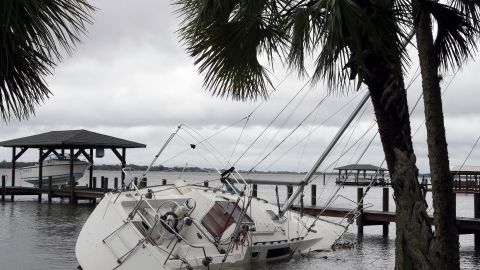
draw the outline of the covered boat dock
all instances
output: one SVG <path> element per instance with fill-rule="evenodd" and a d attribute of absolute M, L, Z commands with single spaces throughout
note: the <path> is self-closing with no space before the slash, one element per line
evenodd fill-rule
<path fill-rule="evenodd" d="M 338 179 L 335 180 L 337 184 L 347 185 L 362 186 L 369 185 L 371 181 L 375 181 L 374 185 L 386 186 L 390 184 L 388 180 L 385 177 L 385 173 L 387 169 L 368 164 L 352 164 L 344 166 L 335 168 L 333 169 L 338 171 Z"/>
<path fill-rule="evenodd" d="M 81 129 L 79 130 L 74 130 L 52 131 L 35 135 L 0 142 L 0 146 L 12 148 L 11 186 L 15 188 L 15 180 L 16 162 L 28 149 L 38 149 L 39 155 L 38 154 L 39 174 L 38 189 L 40 190 L 44 187 L 42 172 L 42 163 L 48 156 L 52 154 L 59 158 L 65 156 L 65 153 L 69 154 L 70 168 L 70 183 L 69 187 L 70 199 L 71 204 L 76 203 L 75 180 L 73 174 L 74 164 L 74 160 L 83 155 L 91 165 L 89 169 L 89 181 L 88 188 L 92 189 L 93 185 L 93 171 L 94 157 L 98 158 L 103 157 L 105 149 L 110 149 L 120 161 L 122 169 L 121 176 L 121 184 L 124 185 L 125 175 L 123 170 L 126 166 L 126 148 L 146 148 L 145 144 L 135 142 L 106 135 L 86 130 Z M 11 199 L 13 202 L 15 194 L 11 194 Z M 40 201 L 42 195 L 38 195 Z"/>

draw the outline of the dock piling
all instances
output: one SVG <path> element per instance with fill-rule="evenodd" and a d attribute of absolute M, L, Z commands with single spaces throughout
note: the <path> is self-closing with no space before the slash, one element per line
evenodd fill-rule
<path fill-rule="evenodd" d="M 52 200 L 52 176 L 49 176 L 48 181 L 48 203 L 51 204 Z"/>
<path fill-rule="evenodd" d="M 103 189 L 105 193 L 108 192 L 108 178 L 106 177 L 103 178 L 104 186 L 103 184 Z"/>
<path fill-rule="evenodd" d="M 167 179 L 162 179 L 162 185 L 167 185 Z"/>
<path fill-rule="evenodd" d="M 358 210 L 360 214 L 358 216 L 357 220 L 358 234 L 363 234 L 363 198 L 362 200 L 363 194 L 363 188 L 359 187 L 358 189 L 357 187 L 357 194 Z"/>
<path fill-rule="evenodd" d="M 289 184 L 287 186 L 287 199 L 291 197 L 293 193 L 293 185 Z"/>
<path fill-rule="evenodd" d="M 387 212 L 389 211 L 389 188 L 384 186 L 383 191 L 382 211 Z M 387 223 L 383 224 L 383 235 L 386 236 L 388 235 L 389 231 L 389 225 L 390 224 Z"/>
<path fill-rule="evenodd" d="M 93 177 L 92 184 L 92 188 L 95 189 L 97 188 L 97 177 Z"/>
<path fill-rule="evenodd" d="M 252 197 L 257 198 L 257 192 L 258 188 L 257 184 L 253 184 L 252 187 Z"/>
<path fill-rule="evenodd" d="M 115 177 L 114 180 L 114 189 L 118 189 L 118 177 Z"/>
<path fill-rule="evenodd" d="M 474 218 L 480 218 L 480 193 L 475 193 L 474 196 Z M 475 233 L 474 236 L 474 244 L 476 249 L 480 249 L 480 233 Z"/>
<path fill-rule="evenodd" d="M 317 200 L 316 192 L 317 190 L 316 185 L 312 184 L 311 187 L 311 204 L 312 206 L 316 206 L 316 198 Z"/>
<path fill-rule="evenodd" d="M 208 187 L 209 185 L 208 181 L 204 181 L 204 187 Z"/>
<path fill-rule="evenodd" d="M 1 194 L 2 192 L 1 196 L 1 200 L 4 201 L 5 201 L 6 189 L 6 176 L 4 175 L 2 175 L 2 187 L 1 187 L 2 189 Z"/>

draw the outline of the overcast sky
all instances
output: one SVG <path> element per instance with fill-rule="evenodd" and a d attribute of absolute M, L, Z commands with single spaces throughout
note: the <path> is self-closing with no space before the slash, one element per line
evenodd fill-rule
<path fill-rule="evenodd" d="M 246 124 L 244 120 L 209 140 L 210 144 L 198 145 L 195 150 L 188 151 L 174 159 L 169 159 L 187 148 L 189 143 L 198 143 L 188 134 L 195 134 L 190 128 L 206 137 L 214 134 L 251 113 L 262 101 L 241 103 L 214 97 L 202 87 L 202 79 L 175 33 L 179 22 L 169 1 L 150 0 L 128 1 L 91 1 L 99 9 L 94 15 L 94 24 L 88 28 L 89 32 L 72 56 L 64 59 L 47 79 L 53 96 L 38 108 L 35 116 L 28 120 L 19 122 L 1 123 L 0 141 L 6 140 L 54 130 L 85 129 L 147 144 L 147 149 L 127 150 L 127 162 L 138 164 L 148 164 L 171 133 L 183 122 L 190 127 L 182 130 L 158 161 L 165 166 L 179 166 L 226 167 L 227 161 L 235 162 L 271 121 L 306 83 L 282 68 L 275 68 L 273 80 L 278 87 L 267 103 L 262 103 Z M 327 93 L 327 88 L 320 84 L 313 88 L 309 85 L 300 93 L 256 143 L 242 157 L 236 165 L 239 169 L 249 169 L 264 156 L 269 155 L 256 169 L 262 170 L 306 171 L 310 168 L 363 94 L 354 92 L 330 96 L 313 112 Z M 456 75 L 444 96 L 444 109 L 451 164 L 461 164 L 480 134 L 480 111 L 477 95 L 477 82 L 480 66 L 476 61 L 472 61 Z M 355 128 L 350 129 L 331 157 L 321 169 L 355 162 L 377 130 L 376 126 L 336 164 L 335 159 L 366 132 L 374 118 L 370 103 Z M 428 165 L 425 130 L 422 126 L 414 138 L 417 163 L 421 172 L 428 172 Z M 377 138 L 360 162 L 380 165 L 383 158 L 380 144 Z M 420 94 L 420 81 L 416 80 L 409 89 L 408 95 L 411 108 Z M 423 107 L 421 102 L 412 116 L 412 130 L 416 130 L 423 120 Z M 275 151 L 269 154 L 310 112 L 310 117 Z M 480 165 L 480 146 L 466 162 L 470 165 Z M 118 162 L 110 151 L 106 151 L 106 157 L 95 162 L 113 164 Z M 408 82 L 418 67 L 415 63 L 416 52 L 412 50 L 412 65 L 406 80 Z M 0 148 L 0 160 L 10 160 L 11 152 L 9 148 Z M 37 159 L 38 153 L 30 150 L 22 158 L 23 162 Z M 443 76 L 445 84 L 451 81 L 452 74 Z M 327 121 L 330 115 L 341 110 Z M 216 151 L 216 158 L 210 153 Z"/>

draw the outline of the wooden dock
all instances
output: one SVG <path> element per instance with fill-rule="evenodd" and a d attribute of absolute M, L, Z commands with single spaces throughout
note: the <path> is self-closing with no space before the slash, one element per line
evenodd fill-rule
<path fill-rule="evenodd" d="M 364 193 L 364 187 L 357 187 L 357 201 L 359 204 L 359 212 L 356 216 L 351 209 L 341 208 L 325 208 L 316 206 L 317 196 L 317 185 L 310 185 L 311 191 L 311 206 L 292 206 L 293 210 L 302 211 L 306 214 L 315 216 L 321 214 L 323 216 L 345 218 L 356 218 L 358 234 L 363 234 L 364 226 L 383 226 L 383 235 L 389 234 L 389 224 L 396 221 L 396 214 L 389 211 L 389 192 L 390 188 L 386 187 L 382 188 L 382 211 L 364 209 L 361 201 Z M 6 177 L 2 175 L 1 198 L 4 202 L 6 196 L 12 196 L 12 200 L 15 195 L 38 195 L 41 202 L 41 196 L 47 194 L 49 204 L 53 198 L 72 198 L 72 191 L 69 187 L 61 189 L 54 188 L 50 185 L 46 188 L 7 186 L 5 184 Z M 474 193 L 474 218 L 464 217 L 457 217 L 458 230 L 459 234 L 475 234 L 475 246 L 480 248 L 480 193 Z M 108 185 L 108 178 L 102 176 L 99 188 L 97 188 L 96 177 L 94 177 L 92 188 L 84 187 L 76 187 L 74 190 L 75 204 L 80 200 L 86 200 L 92 203 L 96 203 L 97 199 L 103 198 L 104 194 L 112 190 Z M 249 180 L 252 188 L 252 195 L 256 198 L 258 189 L 258 184 L 265 185 L 272 185 L 272 182 L 257 180 Z M 293 188 L 296 183 L 274 182 L 274 185 L 287 185 L 287 197 L 290 197 L 293 192 Z M 115 177 L 114 182 L 113 189 L 117 189 L 119 180 Z M 141 186 L 147 186 L 147 182 L 145 178 L 145 182 L 137 183 Z M 162 185 L 167 185 L 167 180 L 162 178 Z M 204 186 L 208 187 L 208 181 L 205 181 Z M 430 220 L 433 225 L 433 217 L 430 215 Z M 301 200 L 303 205 L 303 196 Z"/>
<path fill-rule="evenodd" d="M 357 221 L 357 225 L 361 224 L 362 226 L 381 225 L 389 225 L 390 222 L 396 222 L 396 215 L 394 212 L 390 212 L 375 210 L 363 210 L 358 217 Z M 354 214 L 353 214 L 351 209 L 341 208 L 331 208 L 313 207 L 304 207 L 303 212 L 306 214 L 315 216 L 321 214 L 321 216 L 347 218 L 354 218 Z M 480 218 L 457 217 L 457 222 L 458 230 L 459 234 L 480 234 Z M 296 211 L 301 211 L 301 207 L 297 205 L 291 208 Z M 433 216 L 429 215 L 430 221 L 433 225 Z M 358 220 L 361 219 L 361 222 Z"/>

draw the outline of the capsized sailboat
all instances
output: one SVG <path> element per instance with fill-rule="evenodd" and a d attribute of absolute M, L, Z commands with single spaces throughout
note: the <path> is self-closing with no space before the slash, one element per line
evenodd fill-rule
<path fill-rule="evenodd" d="M 134 188 L 128 191 L 120 191 L 108 193 L 95 209 L 85 224 L 77 240 L 76 253 L 79 264 L 84 270 L 103 269 L 216 269 L 226 266 L 246 264 L 250 262 L 284 258 L 297 254 L 320 250 L 329 250 L 333 244 L 344 231 L 345 227 L 329 221 L 305 216 L 301 217 L 298 212 L 286 211 L 283 216 L 278 216 L 278 207 L 264 200 L 212 188 L 186 184 L 183 180 L 177 180 L 174 185 L 149 187 L 142 189 Z"/>

